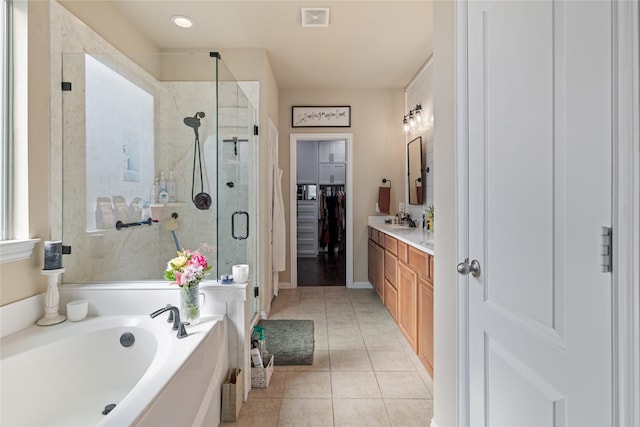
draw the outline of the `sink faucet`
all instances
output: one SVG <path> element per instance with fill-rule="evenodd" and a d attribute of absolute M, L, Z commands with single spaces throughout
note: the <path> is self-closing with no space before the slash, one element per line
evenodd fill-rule
<path fill-rule="evenodd" d="M 409 213 L 402 211 L 400 212 L 399 213 L 399 222 L 400 224 L 404 224 L 406 221 L 411 227 L 411 216 Z"/>
<path fill-rule="evenodd" d="M 189 322 L 180 322 L 180 316 L 179 309 L 176 307 L 169 304 L 168 305 L 151 313 L 149 317 L 154 318 L 167 311 L 170 311 L 170 319 L 173 318 L 173 323 L 172 330 L 177 330 L 177 338 L 180 339 L 186 337 L 188 334 L 185 327 Z"/>

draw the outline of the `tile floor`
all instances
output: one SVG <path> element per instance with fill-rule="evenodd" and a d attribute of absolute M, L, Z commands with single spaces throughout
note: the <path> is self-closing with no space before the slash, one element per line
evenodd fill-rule
<path fill-rule="evenodd" d="M 310 366 L 276 366 L 268 388 L 251 390 L 248 399 L 243 405 L 237 422 L 224 422 L 222 426 L 296 427 L 311 426 L 396 426 L 400 427 L 428 426 L 432 417 L 432 381 L 375 292 L 370 289 L 348 289 L 344 287 L 301 287 L 290 290 L 281 290 L 272 307 L 269 319 L 314 319 L 315 347 L 314 364 Z"/>

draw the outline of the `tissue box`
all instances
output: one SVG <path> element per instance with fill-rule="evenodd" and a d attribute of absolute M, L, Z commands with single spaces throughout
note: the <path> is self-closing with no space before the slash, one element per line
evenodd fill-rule
<path fill-rule="evenodd" d="M 264 368 L 254 367 L 251 368 L 251 379 L 252 387 L 261 388 L 267 388 L 273 373 L 274 360 L 274 356 L 270 354 L 269 362 Z"/>

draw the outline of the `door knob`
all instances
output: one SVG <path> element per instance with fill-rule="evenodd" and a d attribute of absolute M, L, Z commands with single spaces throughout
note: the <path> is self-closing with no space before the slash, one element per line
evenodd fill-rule
<path fill-rule="evenodd" d="M 481 273 L 480 263 L 476 260 L 472 260 L 470 264 L 468 262 L 468 258 L 463 262 L 459 263 L 457 266 L 457 270 L 459 274 L 463 275 L 467 275 L 471 273 L 472 277 L 478 278 Z"/>

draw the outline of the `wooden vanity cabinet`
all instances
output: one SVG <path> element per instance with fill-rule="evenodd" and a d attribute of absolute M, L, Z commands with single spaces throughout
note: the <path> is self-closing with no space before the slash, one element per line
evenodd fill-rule
<path fill-rule="evenodd" d="M 416 272 L 400 261 L 398 264 L 398 307 L 397 322 L 400 329 L 415 352 L 418 351 L 418 276 Z"/>
<path fill-rule="evenodd" d="M 418 293 L 418 329 L 419 333 L 418 342 L 418 349 L 417 353 L 419 358 L 427 370 L 430 376 L 433 378 L 434 337 L 434 326 L 433 282 L 419 276 Z M 434 258 L 431 256 L 431 260 Z"/>
<path fill-rule="evenodd" d="M 368 244 L 368 281 L 375 287 L 375 242 L 369 237 Z"/>
<path fill-rule="evenodd" d="M 408 342 L 416 353 L 430 375 L 433 377 L 434 329 L 433 303 L 434 297 L 433 272 L 433 256 L 391 236 L 369 227 L 369 235 L 368 254 L 369 264 L 368 268 L 369 280 L 394 319 Z"/>
<path fill-rule="evenodd" d="M 384 275 L 385 279 L 384 296 L 384 303 L 385 305 L 396 322 L 398 318 L 398 296 L 399 296 L 397 279 L 398 275 L 397 268 L 398 264 L 397 253 L 397 239 L 387 235 L 384 235 L 384 245 L 385 249 L 384 254 Z"/>
<path fill-rule="evenodd" d="M 398 312 L 399 308 L 398 301 L 398 296 L 399 294 L 397 288 L 385 279 L 384 299 L 384 303 L 392 317 L 398 323 Z"/>
<path fill-rule="evenodd" d="M 382 301 L 384 301 L 384 250 L 380 245 L 375 245 L 375 280 L 374 284 L 377 292 Z"/>
<path fill-rule="evenodd" d="M 397 288 L 397 267 L 398 261 L 396 256 L 388 250 L 385 250 L 384 255 L 384 278 L 390 282 L 393 286 Z"/>
<path fill-rule="evenodd" d="M 384 244 L 384 234 L 372 228 L 369 228 L 368 255 L 368 278 L 373 287 L 383 302 L 384 302 L 384 289 L 385 285 L 384 280 L 384 259 L 385 251 L 383 246 Z"/>
<path fill-rule="evenodd" d="M 397 244 L 397 254 L 398 260 L 406 264 L 408 264 L 408 245 L 402 241 L 398 241 Z"/>

